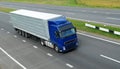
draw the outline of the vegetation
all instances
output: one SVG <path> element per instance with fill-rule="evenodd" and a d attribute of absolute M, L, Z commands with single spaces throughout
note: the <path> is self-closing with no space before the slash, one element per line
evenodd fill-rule
<path fill-rule="evenodd" d="M 100 35 L 101 35 L 112 38 L 116 39 L 120 39 L 120 35 L 115 35 L 111 33 L 104 32 L 99 30 L 93 29 L 85 26 L 85 23 L 91 24 L 96 26 L 101 27 L 107 28 L 111 30 L 113 30 L 120 31 L 120 28 L 118 27 L 110 26 L 106 26 L 102 24 L 94 23 L 81 21 L 77 20 L 69 19 L 67 20 L 70 20 L 77 29 L 83 31 L 94 33 Z"/>
<path fill-rule="evenodd" d="M 7 13 L 11 11 L 16 10 L 14 9 L 4 7 L 0 7 L 0 11 L 3 12 L 7 12 Z"/>
<path fill-rule="evenodd" d="M 49 4 L 56 5 L 69 6 L 77 6 L 90 7 L 96 7 L 109 8 L 120 8 L 120 0 L 0 0 L 1 1 L 5 1 L 16 2 L 20 2 L 31 3 L 44 4 Z"/>
<path fill-rule="evenodd" d="M 95 7 L 101 7 L 114 8 L 120 8 L 120 0 L 77 0 L 78 4 L 81 4 L 86 6 Z"/>

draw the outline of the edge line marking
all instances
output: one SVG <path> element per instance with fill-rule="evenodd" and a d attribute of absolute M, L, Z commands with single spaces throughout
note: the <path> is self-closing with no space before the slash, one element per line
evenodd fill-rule
<path fill-rule="evenodd" d="M 2 48 L 0 46 L 0 50 L 3 52 L 16 63 L 24 69 L 28 69 L 24 66 L 19 62 L 10 55 Z"/>

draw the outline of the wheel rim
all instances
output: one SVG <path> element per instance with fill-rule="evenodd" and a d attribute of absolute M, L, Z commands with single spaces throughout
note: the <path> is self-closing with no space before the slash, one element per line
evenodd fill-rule
<path fill-rule="evenodd" d="M 55 49 L 58 53 L 58 47 L 55 47 Z"/>
<path fill-rule="evenodd" d="M 41 40 L 41 45 L 43 45 L 44 44 Z"/>

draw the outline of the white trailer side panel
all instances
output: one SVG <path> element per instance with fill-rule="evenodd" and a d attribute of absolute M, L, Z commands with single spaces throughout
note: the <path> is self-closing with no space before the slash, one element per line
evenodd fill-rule
<path fill-rule="evenodd" d="M 11 22 L 15 28 L 17 28 L 29 33 L 35 36 L 42 38 L 46 40 L 49 40 L 50 37 L 49 36 L 48 22 L 49 21 L 45 20 L 29 17 L 20 15 L 12 13 L 11 14 Z"/>

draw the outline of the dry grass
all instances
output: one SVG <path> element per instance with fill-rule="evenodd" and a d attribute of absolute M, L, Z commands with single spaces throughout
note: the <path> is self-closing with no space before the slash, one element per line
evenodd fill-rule
<path fill-rule="evenodd" d="M 77 0 L 78 4 L 82 4 L 87 6 L 98 7 L 105 7 L 112 8 L 110 7 L 116 8 L 120 8 L 120 0 Z"/>

